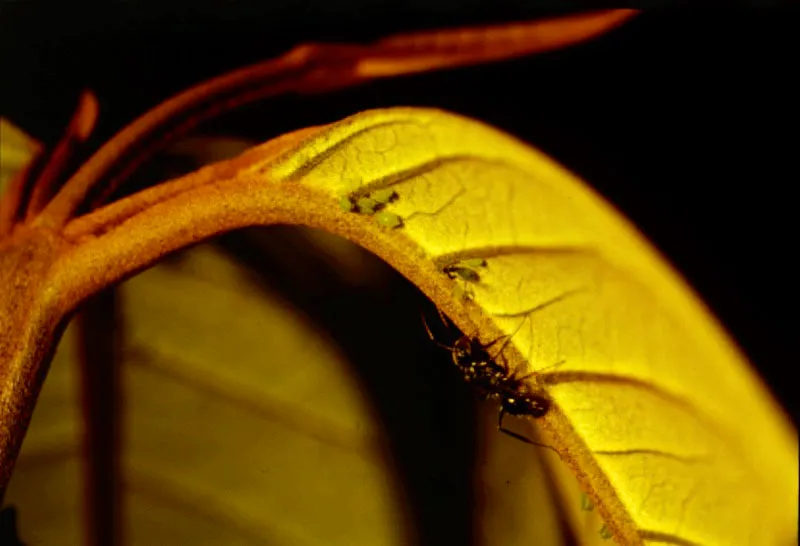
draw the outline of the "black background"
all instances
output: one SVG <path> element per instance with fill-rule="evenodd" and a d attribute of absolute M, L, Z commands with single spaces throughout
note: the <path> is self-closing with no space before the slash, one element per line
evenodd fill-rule
<path fill-rule="evenodd" d="M 800 50 L 800 18 L 796 11 L 677 11 L 648 13 L 598 40 L 557 52 L 490 65 L 380 81 L 327 95 L 279 97 L 207 126 L 264 140 L 296 128 L 330 122 L 367 108 L 406 105 L 435 106 L 480 119 L 505 130 L 542 149 L 582 177 L 629 217 L 682 272 L 730 331 L 787 409 L 796 410 L 793 370 L 797 361 L 798 276 L 794 261 L 798 246 L 796 187 L 800 181 L 794 158 L 798 157 L 797 61 Z M 544 13 L 513 1 L 328 2 L 308 0 L 263 6 L 234 1 L 216 4 L 117 2 L 103 8 L 18 2 L 2 4 L 0 31 L 2 64 L 2 113 L 37 138 L 53 143 L 58 137 L 83 87 L 93 88 L 102 103 L 98 143 L 158 102 L 203 79 L 276 55 L 305 40 L 366 42 L 396 31 L 533 18 Z M 230 245 L 232 253 L 248 254 L 235 239 Z"/>
<path fill-rule="evenodd" d="M 638 225 L 700 292 L 788 406 L 794 397 L 787 373 L 796 361 L 798 276 L 793 261 L 798 231 L 794 189 L 800 179 L 792 158 L 797 157 L 798 129 L 796 61 L 800 48 L 797 11 L 738 11 L 652 12 L 598 40 L 562 51 L 510 62 L 382 81 L 328 95 L 280 98 L 255 109 L 264 113 L 262 126 L 252 132 L 264 138 L 303 126 L 332 121 L 366 108 L 397 105 L 437 106 L 484 120 L 536 145 L 582 176 Z M 151 106 L 192 84 L 222 72 L 281 53 L 296 43 L 309 40 L 368 41 L 394 31 L 537 17 L 544 13 L 513 2 L 472 2 L 452 4 L 436 1 L 357 6 L 308 0 L 265 9 L 239 2 L 182 6 L 172 3 L 121 2 L 91 9 L 77 4 L 5 2 L 2 13 L 2 113 L 46 143 L 57 139 L 83 86 L 93 88 L 101 100 L 100 141 Z"/>

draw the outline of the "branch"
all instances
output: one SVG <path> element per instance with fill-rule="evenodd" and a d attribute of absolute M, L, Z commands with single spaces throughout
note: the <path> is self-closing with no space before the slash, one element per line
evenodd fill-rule
<path fill-rule="evenodd" d="M 28 203 L 26 219 L 31 220 L 38 216 L 41 211 L 53 196 L 58 188 L 60 180 L 68 166 L 76 147 L 83 143 L 91 134 L 95 127 L 98 115 L 98 104 L 95 95 L 90 91 L 83 91 L 80 96 L 78 105 L 62 137 L 51 153 L 49 158 L 41 173 L 34 182 L 32 193 Z"/>
<path fill-rule="evenodd" d="M 289 92 L 314 93 L 355 85 L 378 78 L 410 74 L 452 67 L 491 62 L 560 48 L 594 38 L 620 25 L 638 13 L 634 10 L 609 10 L 516 24 L 398 35 L 367 45 L 300 45 L 279 58 L 228 73 L 192 88 L 166 101 L 125 128 L 97 152 L 67 183 L 43 213 L 42 225 L 61 227 L 91 200 L 92 207 L 100 205 L 119 187 L 138 165 L 168 141 L 176 138 L 201 122 L 251 102 Z M 106 180 L 114 168 L 118 174 L 111 180 Z"/>

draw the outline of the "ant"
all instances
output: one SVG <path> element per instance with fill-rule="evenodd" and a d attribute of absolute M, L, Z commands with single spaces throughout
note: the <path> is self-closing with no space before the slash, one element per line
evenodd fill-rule
<path fill-rule="evenodd" d="M 551 401 L 540 394 L 532 393 L 523 381 L 534 373 L 522 376 L 510 370 L 506 363 L 499 363 L 497 359 L 508 344 L 513 335 L 502 336 L 489 343 L 485 344 L 475 337 L 463 335 L 451 347 L 436 340 L 423 316 L 423 323 L 429 336 L 439 347 L 450 351 L 454 363 L 464 375 L 465 381 L 472 384 L 485 398 L 499 400 L 500 408 L 498 419 L 498 430 L 523 442 L 536 445 L 541 445 L 502 426 L 505 415 L 541 417 L 548 413 Z M 506 340 L 493 358 L 488 350 L 502 339 Z M 443 323 L 445 319 L 440 310 Z"/>

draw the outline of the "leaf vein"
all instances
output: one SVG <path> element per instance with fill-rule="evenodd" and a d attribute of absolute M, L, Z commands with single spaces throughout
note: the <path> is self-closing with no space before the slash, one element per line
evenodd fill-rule
<path fill-rule="evenodd" d="M 680 546 L 703 546 L 702 544 L 673 534 L 647 530 L 640 530 L 639 534 L 645 541 L 669 544 L 674 544 Z"/>
<path fill-rule="evenodd" d="M 624 456 L 651 455 L 659 457 L 668 458 L 673 460 L 690 464 L 709 463 L 712 461 L 709 457 L 701 455 L 682 455 L 657 449 L 639 448 L 634 449 L 618 450 L 593 450 L 592 452 L 597 455 L 612 456 Z"/>

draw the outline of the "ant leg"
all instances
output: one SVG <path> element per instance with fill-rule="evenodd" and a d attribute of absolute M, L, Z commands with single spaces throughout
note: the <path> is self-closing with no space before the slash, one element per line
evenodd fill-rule
<path fill-rule="evenodd" d="M 502 368 L 505 374 L 510 374 L 510 370 L 507 362 L 504 357 L 501 360 L 500 358 L 504 349 L 510 340 L 511 335 L 504 335 L 483 346 L 484 349 L 488 349 L 497 343 L 498 341 L 505 340 L 505 342 L 495 355 L 490 356 L 491 361 Z"/>
<path fill-rule="evenodd" d="M 497 353 L 494 355 L 493 360 L 496 360 L 502 353 L 505 349 L 508 344 L 511 340 L 517 333 L 525 322 L 529 317 L 525 317 L 520 323 L 514 331 L 510 334 L 502 336 L 494 341 L 490 344 L 484 347 L 489 347 L 501 339 L 506 339 L 505 343 L 501 346 Z"/>
<path fill-rule="evenodd" d="M 447 318 L 441 309 L 437 306 L 436 308 L 442 322 L 445 326 L 449 328 L 448 325 L 448 320 Z"/>
<path fill-rule="evenodd" d="M 561 459 L 561 455 L 551 446 L 533 441 L 524 436 L 507 429 L 502 426 L 503 418 L 505 414 L 505 410 L 501 408 L 499 413 L 498 424 L 498 430 L 512 437 L 525 443 L 549 449 L 556 453 Z"/>
<path fill-rule="evenodd" d="M 549 366 L 542 368 L 541 369 L 537 371 L 537 373 L 541 373 L 547 370 L 550 370 L 558 367 L 566 363 L 566 359 L 563 359 Z"/>
<path fill-rule="evenodd" d="M 543 371 L 555 368 L 565 363 L 567 361 L 562 359 L 562 360 L 554 364 L 529 373 L 523 376 L 515 378 L 519 381 L 522 381 L 529 378 L 542 373 Z"/>
<path fill-rule="evenodd" d="M 519 381 L 524 381 L 524 380 L 539 374 L 547 370 L 552 369 L 564 364 L 567 361 L 563 359 L 562 360 L 554 364 L 529 373 L 523 376 L 515 378 Z"/>
<path fill-rule="evenodd" d="M 516 377 L 517 381 L 523 381 L 529 378 L 540 374 L 546 370 L 551 370 L 558 367 L 567 362 L 566 360 L 559 360 L 559 361 L 544 368 L 540 368 L 530 373 L 525 374 L 521 377 Z"/>
<path fill-rule="evenodd" d="M 488 343 L 484 345 L 483 346 L 484 349 L 487 349 L 491 347 L 496 344 L 496 343 L 509 337 L 508 335 L 503 335 Z M 502 351 L 502 347 L 501 349 L 500 353 Z"/>
<path fill-rule="evenodd" d="M 526 443 L 531 444 L 535 443 L 523 436 L 503 427 L 502 423 L 505 414 L 505 410 L 501 408 L 499 413 L 498 422 L 498 430 L 506 434 Z"/>

